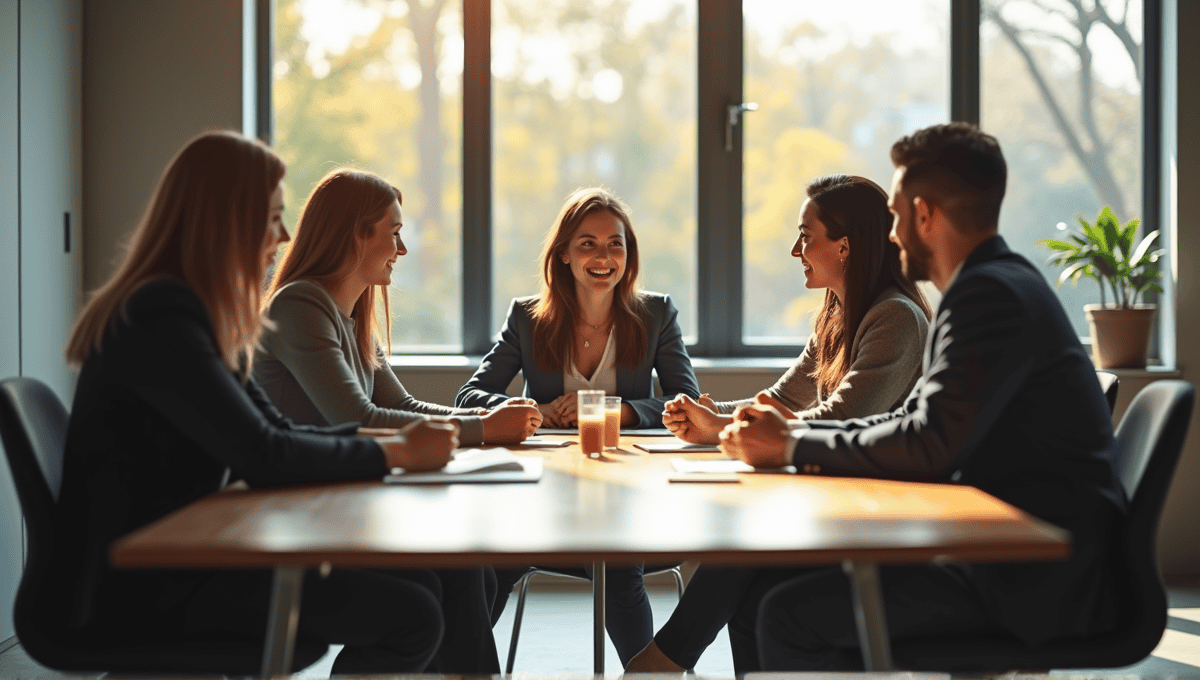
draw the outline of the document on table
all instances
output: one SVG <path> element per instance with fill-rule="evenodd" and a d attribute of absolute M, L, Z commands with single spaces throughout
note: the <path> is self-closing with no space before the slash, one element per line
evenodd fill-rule
<path fill-rule="evenodd" d="M 515 456 L 512 452 L 502 448 L 479 449 L 475 448 L 457 452 L 452 460 L 441 470 L 425 472 L 410 472 L 395 467 L 390 474 L 384 477 L 385 483 L 412 484 L 485 483 L 520 482 L 537 482 L 542 475 L 543 461 L 540 457 Z"/>
<path fill-rule="evenodd" d="M 621 436 L 636 436 L 647 437 L 674 436 L 671 432 L 664 428 L 650 428 L 646 429 L 621 429 Z M 539 435 L 578 435 L 578 428 L 554 428 L 540 427 L 535 434 Z"/>
<path fill-rule="evenodd" d="M 639 443 L 633 445 L 634 447 L 650 453 L 683 453 L 720 452 L 718 445 L 698 444 L 687 443 L 676 438 L 672 441 L 661 443 L 647 444 Z"/>
<path fill-rule="evenodd" d="M 755 468 L 740 460 L 734 459 L 704 460 L 692 460 L 681 458 L 671 458 L 672 467 L 678 472 L 685 474 L 726 474 L 742 472 L 754 472 Z"/>
<path fill-rule="evenodd" d="M 576 440 L 554 440 L 543 437 L 528 437 L 516 446 L 544 447 L 547 448 L 558 448 L 568 446 L 576 443 Z"/>

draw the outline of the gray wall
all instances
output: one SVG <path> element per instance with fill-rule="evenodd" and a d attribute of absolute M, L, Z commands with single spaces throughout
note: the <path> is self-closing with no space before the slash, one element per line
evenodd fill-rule
<path fill-rule="evenodd" d="M 195 135 L 213 129 L 242 129 L 243 0 L 87 0 L 84 6 L 84 208 L 89 222 L 84 237 L 84 290 L 92 290 L 107 281 L 164 168 L 182 146 Z"/>
<path fill-rule="evenodd" d="M 1173 217 L 1169 226 L 1175 244 L 1173 270 L 1177 275 L 1175 282 L 1176 358 L 1183 378 L 1200 389 L 1200 126 L 1200 72 L 1196 68 L 1200 61 L 1200 3 L 1193 0 L 1177 0 L 1178 31 L 1168 38 L 1168 54 L 1173 48 L 1178 102 L 1173 116 L 1178 125 L 1174 148 L 1165 148 L 1164 163 L 1168 171 L 1166 180 L 1173 188 L 1164 216 Z M 1200 474 L 1200 406 L 1199 402 L 1193 413 L 1189 435 L 1164 511 L 1159 537 L 1164 573 L 1200 574 Z"/>
<path fill-rule="evenodd" d="M 82 38 L 80 6 L 72 0 L 0 0 L 0 129 L 0 377 L 25 375 L 47 383 L 65 403 L 70 403 L 75 378 L 63 359 L 64 345 L 79 302 L 81 184 L 80 169 L 81 141 L 80 83 Z M 11 612 L 24 555 L 22 516 L 7 463 L 0 465 L 0 642 L 13 635 Z M 69 215 L 71 230 L 69 251 L 63 215 Z"/>

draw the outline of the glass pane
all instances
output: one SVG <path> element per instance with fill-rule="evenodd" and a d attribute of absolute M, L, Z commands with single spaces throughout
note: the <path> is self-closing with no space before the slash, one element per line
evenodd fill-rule
<path fill-rule="evenodd" d="M 904 133 L 948 120 L 948 53 L 949 0 L 902 2 L 851 0 L 833 3 L 810 0 L 781 3 L 770 0 L 744 0 L 744 94 L 760 108 L 746 115 L 744 131 L 744 303 L 743 341 L 749 344 L 803 344 L 811 331 L 813 314 L 823 301 L 824 290 L 805 290 L 801 265 L 790 256 L 807 182 L 820 175 L 834 173 L 860 174 L 889 189 L 893 170 L 889 154 L 891 145 Z"/>
<path fill-rule="evenodd" d="M 459 351 L 461 347 L 461 93 L 463 50 L 461 0 L 430 2 L 395 0 L 277 0 L 274 76 L 275 147 L 287 163 L 287 223 L 293 226 L 305 197 L 319 179 L 333 167 L 351 166 L 378 174 L 400 188 L 404 197 L 404 240 L 409 252 L 395 268 L 392 291 L 393 349 L 409 351 Z"/>
<path fill-rule="evenodd" d="M 499 329 L 512 297 L 537 294 L 540 284 L 538 258 L 542 242 L 568 193 L 580 187 L 605 185 L 629 204 L 641 252 L 642 288 L 670 294 L 679 309 L 684 335 L 696 335 L 695 159 L 696 153 L 696 12 L 693 0 L 638 1 L 628 0 L 498 0 L 493 3 L 494 153 L 494 232 L 493 327 Z"/>
<path fill-rule="evenodd" d="M 1078 228 L 1078 215 L 1093 223 L 1103 206 L 1110 205 L 1123 222 L 1142 213 L 1142 133 L 1140 68 L 1142 32 L 1142 1 L 1097 1 L 1095 11 L 1068 0 L 989 0 L 984 3 L 981 35 L 982 79 L 982 127 L 1000 140 L 1007 160 L 1009 176 L 1000 229 L 1010 246 L 1037 264 L 1045 263 L 1050 251 L 1035 244 L 1040 239 L 1061 237 L 1063 228 Z M 1089 335 L 1082 305 L 1100 301 L 1099 284 L 1084 279 L 1076 289 L 1068 283 L 1058 289 L 1058 295 L 1081 337 Z M 1049 280 L 1056 281 L 1061 269 L 1048 265 L 1043 271 Z"/>

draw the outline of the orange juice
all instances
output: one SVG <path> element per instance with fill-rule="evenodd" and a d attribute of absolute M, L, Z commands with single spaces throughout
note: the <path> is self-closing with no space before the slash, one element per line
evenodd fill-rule
<path fill-rule="evenodd" d="M 580 445 L 582 452 L 587 455 L 598 454 L 602 453 L 604 446 L 604 437 L 605 421 L 602 419 L 581 419 L 578 422 L 579 429 Z"/>
<path fill-rule="evenodd" d="M 607 448 L 614 449 L 620 447 L 620 427 L 621 413 L 619 409 L 617 410 L 606 410 L 605 416 L 604 443 Z"/>

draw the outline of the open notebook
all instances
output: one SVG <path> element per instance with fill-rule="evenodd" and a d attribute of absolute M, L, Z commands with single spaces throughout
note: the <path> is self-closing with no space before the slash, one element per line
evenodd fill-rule
<path fill-rule="evenodd" d="M 408 472 L 396 467 L 384 478 L 385 483 L 422 484 L 473 483 L 537 482 L 542 474 L 543 462 L 540 457 L 520 457 L 503 448 L 493 448 L 485 449 L 473 448 L 457 452 L 454 457 L 443 469 L 429 472 Z"/>

